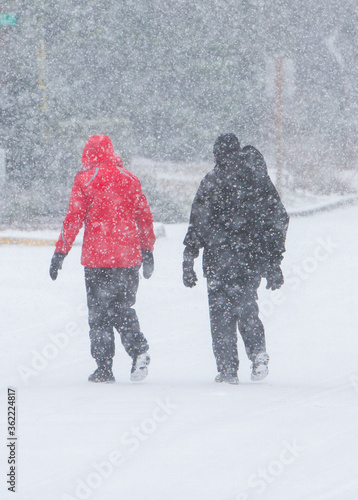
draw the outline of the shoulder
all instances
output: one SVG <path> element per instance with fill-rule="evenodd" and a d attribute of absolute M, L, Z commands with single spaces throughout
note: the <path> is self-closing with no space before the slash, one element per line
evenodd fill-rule
<path fill-rule="evenodd" d="M 141 183 L 138 177 L 128 170 L 126 169 L 122 166 L 116 166 L 116 170 L 119 174 L 124 179 L 129 182 L 129 184 L 133 186 L 136 190 L 141 190 Z"/>
<path fill-rule="evenodd" d="M 201 180 L 196 192 L 193 202 L 194 205 L 201 203 L 209 196 L 210 198 L 210 194 L 213 184 L 213 171 L 210 171 L 210 172 L 206 174 L 202 180 Z"/>
<path fill-rule="evenodd" d="M 95 167 L 88 169 L 84 170 L 82 169 L 78 171 L 74 178 L 74 184 L 77 185 L 84 186 L 95 176 L 98 171 Z"/>
<path fill-rule="evenodd" d="M 131 172 L 122 166 L 118 166 L 116 167 L 118 171 L 129 178 L 130 178 L 135 182 L 140 183 L 140 182 L 137 176 L 136 176 Z"/>
<path fill-rule="evenodd" d="M 217 172 L 214 170 L 216 169 L 213 169 L 207 173 L 201 181 L 200 184 L 199 188 L 205 189 L 209 189 L 215 185 L 217 181 Z"/>

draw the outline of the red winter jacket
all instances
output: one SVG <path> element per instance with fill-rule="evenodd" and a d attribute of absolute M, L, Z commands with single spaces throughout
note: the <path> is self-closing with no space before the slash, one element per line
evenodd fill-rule
<path fill-rule="evenodd" d="M 63 223 L 63 228 L 56 245 L 56 252 L 68 253 L 83 223 L 85 227 L 82 249 L 81 263 L 87 267 L 125 267 L 140 266 L 142 259 L 141 249 L 153 250 L 155 239 L 153 228 L 153 219 L 145 196 L 142 192 L 138 178 L 123 168 L 121 159 L 115 155 L 111 141 L 106 135 L 99 135 L 90 137 L 83 151 L 82 160 L 83 166 L 76 176 L 74 181 L 67 214 Z"/>

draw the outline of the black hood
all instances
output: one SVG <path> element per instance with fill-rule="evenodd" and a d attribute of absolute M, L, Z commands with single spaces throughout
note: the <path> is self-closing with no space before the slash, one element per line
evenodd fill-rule
<path fill-rule="evenodd" d="M 234 134 L 230 133 L 221 135 L 220 135 L 215 142 L 214 146 L 215 166 L 215 171 L 219 174 L 221 184 L 238 186 L 249 188 L 253 183 L 252 168 L 251 170 L 250 165 L 246 160 L 246 156 L 240 146 L 240 144 L 237 138 Z"/>
<path fill-rule="evenodd" d="M 249 166 L 252 170 L 257 179 L 262 180 L 268 177 L 268 172 L 266 164 L 263 156 L 257 149 L 250 145 L 246 145 L 241 151 L 242 160 L 243 160 L 245 164 Z"/>
<path fill-rule="evenodd" d="M 240 151 L 240 144 L 238 138 L 232 133 L 227 133 L 219 136 L 216 140 L 214 144 L 213 151 L 216 163 L 223 166 L 227 163 L 231 163 L 234 158 L 237 158 L 237 155 Z"/>

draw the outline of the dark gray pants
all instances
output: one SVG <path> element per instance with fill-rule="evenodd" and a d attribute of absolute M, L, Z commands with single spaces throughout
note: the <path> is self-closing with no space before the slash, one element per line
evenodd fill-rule
<path fill-rule="evenodd" d="M 85 267 L 85 279 L 89 317 L 91 353 L 99 364 L 114 357 L 115 351 L 115 345 L 113 327 L 119 332 L 123 346 L 128 354 L 133 358 L 145 352 L 149 349 L 148 343 L 141 331 L 136 311 L 132 306 L 135 304 L 139 280 L 139 267 L 121 268 L 91 268 Z"/>
<path fill-rule="evenodd" d="M 264 327 L 258 316 L 259 311 L 257 303 L 257 291 L 262 277 L 251 274 L 244 276 L 220 276 L 220 278 L 208 278 L 207 283 L 213 349 L 218 371 L 237 370 L 239 365 L 237 342 L 237 326 L 242 337 L 248 358 L 253 361 L 258 353 L 266 350 Z"/>

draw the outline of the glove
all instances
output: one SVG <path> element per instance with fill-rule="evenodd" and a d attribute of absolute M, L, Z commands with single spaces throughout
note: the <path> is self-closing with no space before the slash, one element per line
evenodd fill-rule
<path fill-rule="evenodd" d="M 266 279 L 267 283 L 266 288 L 267 289 L 275 290 L 280 288 L 283 284 L 284 283 L 284 279 L 282 271 L 279 265 L 277 264 L 276 264 L 269 269 L 266 274 Z"/>
<path fill-rule="evenodd" d="M 195 286 L 198 279 L 196 274 L 193 268 L 194 262 L 189 260 L 184 260 L 183 263 L 183 282 L 185 287 L 187 287 L 191 288 Z"/>
<path fill-rule="evenodd" d="M 154 259 L 152 251 L 151 251 L 147 249 L 142 249 L 142 259 L 143 271 L 143 275 L 145 279 L 149 279 L 152 275 L 154 270 Z"/>
<path fill-rule="evenodd" d="M 67 253 L 63 253 L 55 252 L 52 258 L 49 273 L 52 280 L 56 280 L 58 275 L 58 270 L 62 269 L 62 265 Z"/>

